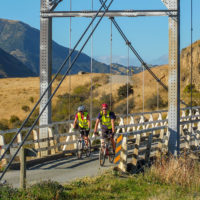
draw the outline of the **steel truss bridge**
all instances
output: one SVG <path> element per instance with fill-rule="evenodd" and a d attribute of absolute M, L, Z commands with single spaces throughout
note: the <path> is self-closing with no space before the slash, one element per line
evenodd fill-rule
<path fill-rule="evenodd" d="M 51 100 L 74 64 L 87 43 L 104 17 L 109 17 L 113 24 L 119 32 L 126 44 L 142 64 L 152 76 L 164 89 L 168 91 L 168 111 L 160 111 L 144 113 L 131 114 L 127 116 L 120 116 L 118 119 L 119 125 L 117 128 L 117 135 L 123 135 L 123 139 L 121 145 L 120 159 L 119 166 L 122 170 L 126 170 L 127 161 L 131 158 L 130 162 L 136 166 L 138 161 L 142 156 L 148 161 L 152 155 L 159 155 L 163 152 L 168 152 L 174 155 L 180 155 L 180 150 L 185 147 L 189 150 L 192 145 L 198 152 L 199 148 L 200 120 L 199 107 L 188 107 L 180 110 L 180 16 L 180 0 L 161 0 L 166 7 L 166 10 L 109 10 L 113 0 L 100 0 L 100 6 L 99 10 L 93 11 L 72 11 L 68 12 L 64 11 L 55 11 L 55 9 L 62 0 L 41 0 L 40 24 L 41 22 L 40 37 L 40 98 L 22 125 L 19 129 L 4 132 L 0 132 L 1 160 L 6 166 L 0 177 L 1 180 L 11 164 L 17 156 L 20 149 L 23 145 L 32 145 L 38 152 L 38 157 L 44 157 L 49 154 L 53 154 L 65 151 L 71 151 L 75 148 L 77 133 L 72 132 L 70 122 L 63 122 L 51 123 Z M 169 72 L 168 87 L 153 73 L 128 39 L 114 17 L 139 17 L 141 16 L 168 16 L 169 20 Z M 70 53 L 63 62 L 53 79 L 51 79 L 52 63 L 52 17 L 88 17 L 92 20 Z M 93 30 L 64 74 L 57 88 L 53 91 L 51 91 L 52 84 L 71 56 L 93 23 Z M 40 113 L 38 117 L 30 128 L 24 128 L 27 122 L 34 111 L 40 104 Z M 16 133 L 11 142 L 7 145 L 4 139 L 4 135 L 12 132 Z M 35 126 L 39 120 L 40 126 Z M 68 145 L 74 146 L 69 150 Z M 94 26 L 95 19 L 98 22 Z M 10 150 L 14 149 L 14 153 Z M 95 139 L 92 135 L 92 140 Z"/>
<path fill-rule="evenodd" d="M 116 120 L 118 124 L 116 127 L 116 138 L 123 137 L 119 144 L 121 150 L 116 155 L 118 167 L 125 172 L 127 168 L 127 164 L 131 163 L 136 168 L 140 160 L 144 160 L 148 163 L 151 158 L 158 158 L 168 152 L 168 147 L 170 135 L 168 124 L 168 111 L 166 110 L 140 113 L 136 113 L 128 115 L 118 116 Z M 79 137 L 79 132 L 73 132 L 73 121 L 62 121 L 40 126 L 36 126 L 32 132 L 28 140 L 23 145 L 36 149 L 38 158 L 32 157 L 31 161 L 35 160 L 37 164 L 37 159 L 41 160 L 43 151 L 47 151 L 49 156 L 53 158 L 70 153 L 74 154 L 76 150 L 77 141 Z M 185 153 L 186 151 L 196 153 L 197 157 L 200 156 L 200 107 L 193 107 L 193 112 L 192 114 L 190 107 L 181 109 L 180 128 L 180 152 Z M 18 135 L 16 140 L 2 161 L 2 165 L 7 165 L 12 158 L 15 152 L 19 147 L 23 139 L 22 133 L 24 134 L 28 132 L 30 128 L 25 128 Z M 19 129 L 11 129 L 13 130 L 1 131 L 0 135 L 1 155 L 8 146 L 10 145 L 6 143 L 4 138 L 6 134 L 11 134 L 16 133 Z M 40 139 L 39 132 L 41 128 L 48 128 L 48 137 L 44 139 Z M 93 134 L 90 134 L 91 142 L 102 138 L 101 137 L 97 137 Z M 43 148 L 42 142 L 47 142 L 48 146 Z M 93 143 L 92 148 L 97 148 L 100 146 Z M 16 158 L 15 163 L 18 163 L 19 157 L 19 153 Z M 100 126 L 98 131 L 101 132 Z M 92 129 L 90 133 L 94 133 Z"/>

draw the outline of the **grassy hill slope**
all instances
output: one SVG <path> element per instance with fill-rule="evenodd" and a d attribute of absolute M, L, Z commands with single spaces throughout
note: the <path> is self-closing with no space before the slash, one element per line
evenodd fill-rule
<path fill-rule="evenodd" d="M 68 99 L 65 94 L 69 92 L 70 81 L 71 84 L 70 94 L 74 96 L 80 95 L 85 96 L 85 100 L 76 102 L 77 105 L 83 103 L 89 105 L 90 101 L 90 97 L 91 77 L 93 82 L 93 106 L 99 105 L 97 101 L 105 101 L 105 94 L 109 95 L 111 90 L 114 102 L 113 106 L 113 110 L 120 114 L 122 114 L 117 110 L 125 112 L 127 98 L 121 99 L 118 98 L 118 89 L 126 83 L 126 77 L 117 75 L 112 75 L 113 83 L 109 82 L 109 74 L 84 74 L 82 75 L 73 75 L 66 78 L 53 101 L 53 107 L 55 108 L 60 96 L 65 98 L 65 106 L 67 106 Z M 27 116 L 28 112 L 22 107 L 27 106 L 31 109 L 39 97 L 39 77 L 34 78 L 24 78 L 0 79 L 0 119 L 10 119 L 11 115 L 17 115 L 22 120 Z M 159 109 L 167 108 L 168 95 L 166 91 L 160 86 L 157 83 L 147 71 L 143 73 L 134 74 L 130 82 L 133 87 L 134 94 L 129 96 L 129 104 L 133 103 L 132 107 L 130 107 L 129 112 L 137 112 L 142 111 L 143 103 L 143 77 L 144 79 L 144 97 L 145 101 L 144 103 L 145 111 L 157 109 L 157 92 L 159 92 L 160 98 L 160 102 Z M 190 103 L 190 75 L 189 77 L 190 69 L 189 62 L 190 46 L 182 51 L 181 58 L 181 97 L 186 103 Z M 193 83 L 194 87 L 193 92 L 193 105 L 200 105 L 200 61 L 198 55 L 200 55 L 200 41 L 196 41 L 193 46 L 193 53 L 194 57 L 193 68 L 194 71 L 193 76 Z M 168 86 L 168 65 L 152 68 L 153 72 L 160 78 L 163 77 L 162 81 Z M 74 114 L 76 105 L 74 104 L 74 108 L 70 110 Z M 58 84 L 58 80 L 53 86 L 53 89 Z M 107 98 L 107 102 L 109 103 L 109 98 Z"/>
<path fill-rule="evenodd" d="M 26 66 L 21 62 L 13 56 L 7 53 L 3 50 L 0 47 L 0 78 L 13 77 L 30 77 L 35 76 L 37 75 Z"/>

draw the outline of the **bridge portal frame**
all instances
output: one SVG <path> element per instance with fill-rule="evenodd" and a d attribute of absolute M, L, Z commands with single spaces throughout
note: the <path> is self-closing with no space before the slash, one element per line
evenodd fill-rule
<path fill-rule="evenodd" d="M 169 144 L 169 152 L 175 155 L 179 154 L 180 144 L 180 87 L 180 0 L 161 0 L 167 8 L 167 10 L 152 10 L 146 11 L 142 10 L 134 11 L 136 10 L 124 11 L 109 11 L 106 13 L 106 17 L 124 16 L 128 17 L 147 16 L 169 16 L 169 75 L 168 84 L 169 88 L 168 95 L 168 105 L 169 109 L 168 118 L 168 128 L 170 133 Z M 62 0 L 41 0 L 40 15 L 40 97 L 48 86 L 51 80 L 52 72 L 52 17 L 92 17 L 95 15 L 95 11 L 81 11 L 71 12 L 61 11 L 57 12 L 53 11 L 56 7 Z M 49 103 L 43 114 L 41 116 L 40 121 L 40 125 L 45 125 L 51 123 L 51 103 Z M 42 109 L 43 109 L 51 95 L 51 90 L 50 88 L 40 103 L 40 113 Z M 39 139 L 48 138 L 48 128 L 41 128 Z M 41 147 L 47 147 L 48 143 L 46 142 L 41 144 Z M 43 152 L 43 156 L 49 153 L 47 152 Z M 102 14 L 100 12 L 99 16 Z"/>

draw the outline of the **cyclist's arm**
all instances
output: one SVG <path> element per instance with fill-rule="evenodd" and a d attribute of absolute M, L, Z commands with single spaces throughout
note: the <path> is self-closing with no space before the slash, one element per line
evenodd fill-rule
<path fill-rule="evenodd" d="M 114 119 L 111 119 L 112 131 L 112 133 L 115 133 L 115 130 Z"/>
<path fill-rule="evenodd" d="M 77 117 L 75 117 L 73 125 L 74 130 L 75 129 L 77 121 Z"/>
<path fill-rule="evenodd" d="M 97 118 L 96 121 L 95 125 L 94 132 L 97 132 L 99 122 L 101 121 Z"/>
<path fill-rule="evenodd" d="M 90 130 L 90 124 L 91 124 L 89 119 L 88 122 L 88 127 Z"/>

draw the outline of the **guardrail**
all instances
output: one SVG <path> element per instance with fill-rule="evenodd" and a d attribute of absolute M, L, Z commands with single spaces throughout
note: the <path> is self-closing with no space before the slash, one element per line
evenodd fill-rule
<path fill-rule="evenodd" d="M 78 131 L 72 133 L 72 125 L 73 121 L 64 121 L 62 122 L 55 122 L 51 124 L 39 126 L 36 126 L 32 132 L 29 138 L 24 145 L 28 147 L 34 147 L 38 152 L 38 157 L 41 157 L 41 151 L 48 151 L 48 155 L 54 155 L 61 152 L 68 150 L 68 151 L 76 149 L 76 142 L 79 135 Z M 127 133 L 127 137 L 131 135 L 137 137 L 138 133 L 142 137 L 147 137 L 149 134 L 149 132 L 155 132 L 159 130 L 165 130 L 165 134 L 161 131 L 165 136 L 169 133 L 166 129 L 168 121 L 167 118 L 167 110 L 160 110 L 162 111 L 157 111 L 141 113 L 136 113 L 117 117 L 117 121 L 116 132 L 118 134 L 123 133 Z M 187 130 L 192 133 L 193 129 L 200 130 L 200 107 L 193 107 L 193 113 L 191 112 L 191 108 L 187 108 L 181 109 L 181 124 L 180 126 L 181 134 L 183 134 L 183 130 Z M 17 138 L 16 142 L 11 146 L 10 151 L 4 158 L 1 162 L 1 165 L 6 165 L 15 150 L 20 144 L 23 137 L 23 132 L 29 131 L 29 128 L 24 128 Z M 13 130 L 0 131 L 0 154 L 1 156 L 8 145 L 5 141 L 5 135 L 15 133 L 19 130 L 17 129 L 11 129 Z M 39 129 L 44 127 L 48 127 L 48 138 L 40 139 L 39 134 Z M 41 147 L 40 143 L 48 141 L 48 147 Z M 90 136 L 92 141 L 100 138 L 95 138 L 91 129 L 91 134 Z M 20 159 L 17 156 L 16 160 Z M 136 144 L 139 142 L 135 140 Z M 100 132 L 100 126 L 99 129 Z"/>

